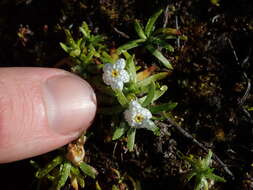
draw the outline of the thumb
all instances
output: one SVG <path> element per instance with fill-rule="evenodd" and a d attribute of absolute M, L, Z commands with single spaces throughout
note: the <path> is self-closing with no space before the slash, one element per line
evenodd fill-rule
<path fill-rule="evenodd" d="M 94 92 L 87 82 L 76 76 L 63 70 L 46 68 L 1 68 L 0 71 L 0 163 L 9 162 L 34 156 L 45 153 L 64 145 L 78 137 L 82 131 L 86 130 L 91 123 L 95 115 L 96 109 L 96 100 Z"/>

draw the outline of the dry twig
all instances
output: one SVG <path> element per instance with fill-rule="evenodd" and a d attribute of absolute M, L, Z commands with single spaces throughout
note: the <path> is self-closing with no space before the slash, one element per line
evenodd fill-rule
<path fill-rule="evenodd" d="M 175 128 L 176 129 L 185 137 L 189 139 L 194 143 L 204 150 L 207 154 L 209 151 L 209 149 L 207 148 L 201 143 L 196 139 L 188 132 L 185 130 L 171 119 L 167 119 L 167 122 L 171 124 L 170 125 L 174 126 Z M 231 176 L 231 177 L 234 181 L 234 176 L 233 174 L 224 162 L 214 153 L 213 152 L 213 156 L 216 161 L 221 165 L 226 173 Z M 169 127 L 169 125 L 165 123 L 161 123 L 159 124 L 165 126 Z"/>

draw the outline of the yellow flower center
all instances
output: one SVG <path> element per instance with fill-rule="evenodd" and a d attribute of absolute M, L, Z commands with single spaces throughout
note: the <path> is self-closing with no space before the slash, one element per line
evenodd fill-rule
<path fill-rule="evenodd" d="M 135 122 L 140 123 L 144 120 L 144 119 L 143 115 L 139 114 L 137 114 L 134 118 Z"/>
<path fill-rule="evenodd" d="M 115 78 L 119 76 L 119 74 L 118 70 L 114 69 L 113 69 L 111 73 L 113 75 L 111 76 Z"/>

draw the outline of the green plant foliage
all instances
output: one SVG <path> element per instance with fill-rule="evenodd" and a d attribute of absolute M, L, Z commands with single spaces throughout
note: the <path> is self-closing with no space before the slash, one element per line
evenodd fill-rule
<path fill-rule="evenodd" d="M 176 39 L 177 37 L 175 34 L 175 29 L 173 30 L 169 28 L 163 28 L 155 30 L 155 24 L 160 15 L 163 13 L 163 10 L 158 10 L 154 15 L 150 17 L 145 27 L 146 28 L 143 28 L 138 20 L 135 20 L 134 25 L 135 30 L 137 34 L 140 39 L 137 39 L 126 43 L 126 44 L 122 45 L 118 48 L 118 52 L 121 53 L 134 48 L 141 46 L 143 46 L 167 68 L 171 70 L 174 68 L 172 66 L 168 59 L 164 56 L 160 50 L 161 48 L 165 49 L 170 52 L 174 52 L 174 49 L 172 45 L 167 42 L 168 39 Z"/>
<path fill-rule="evenodd" d="M 225 182 L 227 181 L 223 178 L 214 174 L 213 171 L 214 169 L 210 167 L 212 160 L 212 152 L 213 151 L 209 150 L 208 154 L 205 158 L 201 159 L 202 158 L 196 158 L 193 156 L 184 157 L 185 160 L 190 164 L 192 169 L 191 170 L 188 174 L 186 178 L 187 182 L 190 181 L 194 176 L 195 180 L 195 185 L 194 190 L 208 190 L 209 188 L 209 184 L 210 180 L 211 180 L 215 182 Z"/>
<path fill-rule="evenodd" d="M 35 165 L 37 170 L 38 170 L 35 174 L 36 178 L 40 179 L 38 180 L 43 180 L 47 179 L 51 181 L 52 181 L 52 188 L 58 190 L 60 190 L 66 183 L 69 178 L 72 183 L 75 179 L 77 182 L 77 186 L 78 184 L 81 188 L 85 186 L 85 177 L 88 176 L 94 179 L 95 179 L 98 174 L 97 170 L 91 166 L 82 161 L 77 164 L 70 159 L 70 158 L 66 156 L 60 155 L 61 156 L 57 156 L 44 167 L 40 167 L 33 161 L 31 161 L 32 165 Z M 76 152 L 72 158 L 74 160 L 75 155 L 78 156 L 78 152 Z M 83 139 L 83 135 L 78 140 Z M 79 146 L 83 146 L 83 144 L 78 144 Z M 82 175 L 80 171 L 82 171 Z"/>
<path fill-rule="evenodd" d="M 109 56 L 110 57 L 106 51 L 107 49 L 103 42 L 104 42 L 106 38 L 104 36 L 91 34 L 91 32 L 86 22 L 83 22 L 82 26 L 78 28 L 80 32 L 82 35 L 80 39 L 74 40 L 74 39 L 69 29 L 64 29 L 64 30 L 66 37 L 66 43 L 60 43 L 61 48 L 73 58 L 76 63 L 79 63 L 73 68 L 71 68 L 75 71 L 80 71 L 87 70 L 87 67 L 92 63 L 94 63 L 95 59 L 100 58 L 104 60 L 107 60 Z"/>
<path fill-rule="evenodd" d="M 171 112 L 177 103 L 167 103 L 160 105 L 155 102 L 168 90 L 166 85 L 160 86 L 159 81 L 168 77 L 168 72 L 153 73 L 155 74 L 148 73 L 147 76 L 142 74 L 141 68 L 136 61 L 134 55 L 129 54 L 126 50 L 134 47 L 138 47 L 140 43 L 152 41 L 156 42 L 163 39 L 151 35 L 154 33 L 154 27 L 155 23 L 162 11 L 160 11 L 152 16 L 144 29 L 138 21 L 135 21 L 135 28 L 138 34 L 141 39 L 135 40 L 120 47 L 116 53 L 117 54 L 108 54 L 109 50 L 102 43 L 103 38 L 98 35 L 93 35 L 89 29 L 88 25 L 84 22 L 80 29 L 83 36 L 80 39 L 74 40 L 69 30 L 65 30 L 67 38 L 67 45 L 61 43 L 62 48 L 76 61 L 77 66 L 85 65 L 80 72 L 81 75 L 86 77 L 95 87 L 99 89 L 102 97 L 105 94 L 109 95 L 114 103 L 111 107 L 104 107 L 100 106 L 98 113 L 102 114 L 105 117 L 112 114 L 120 116 L 123 120 L 121 121 L 115 121 L 116 123 L 114 132 L 112 136 L 112 140 L 119 140 L 126 136 L 127 138 L 127 146 L 128 150 L 133 151 L 134 149 L 136 132 L 138 128 L 144 128 L 151 131 L 156 135 L 159 135 L 159 129 L 152 120 L 152 112 L 161 119 L 166 112 Z M 167 68 L 172 68 L 167 59 L 155 48 L 147 43 L 146 48 L 155 56 L 165 64 Z M 124 49 L 123 54 L 126 60 L 122 59 L 117 59 L 120 55 L 118 53 L 120 49 Z M 101 63 L 104 63 L 99 66 L 93 63 L 92 59 L 95 59 Z M 87 51 L 89 49 L 95 53 L 88 57 Z M 167 44 L 167 49 L 173 50 L 173 48 Z M 157 33 L 160 35 L 163 31 L 159 30 Z M 138 79 L 137 75 L 143 75 L 142 77 Z M 88 77 L 92 75 L 92 79 Z M 106 85 L 112 86 L 110 88 Z"/>

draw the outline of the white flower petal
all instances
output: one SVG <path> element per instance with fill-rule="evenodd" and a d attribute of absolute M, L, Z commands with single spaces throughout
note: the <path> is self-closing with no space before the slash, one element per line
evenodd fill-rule
<path fill-rule="evenodd" d="M 149 124 L 150 126 L 153 122 L 150 119 L 152 118 L 152 114 L 151 113 L 148 109 L 144 108 L 136 101 L 132 101 L 129 103 L 129 107 L 124 113 L 125 120 L 127 121 L 129 125 L 133 127 L 146 128 L 150 127 Z M 141 117 L 141 119 L 139 118 L 137 117 Z"/>
<path fill-rule="evenodd" d="M 139 127 L 144 128 L 151 130 L 153 128 L 154 128 L 155 125 L 153 121 L 149 120 L 145 120 L 147 121 L 143 122 L 141 126 Z"/>
<path fill-rule="evenodd" d="M 125 64 L 125 59 L 121 58 L 119 59 L 118 59 L 114 65 L 114 68 L 121 70 L 123 70 L 125 68 L 126 62 Z"/>
<path fill-rule="evenodd" d="M 104 64 L 103 68 L 103 72 L 107 72 L 113 69 L 112 64 L 108 63 Z"/>
<path fill-rule="evenodd" d="M 123 82 L 119 81 L 115 81 L 110 84 L 113 90 L 114 89 L 117 90 L 115 89 L 122 90 L 123 88 Z"/>
<path fill-rule="evenodd" d="M 106 83 L 104 84 L 110 85 L 111 82 L 111 78 L 110 78 L 108 73 L 104 73 L 102 77 L 104 82 Z"/>
<path fill-rule="evenodd" d="M 151 119 L 152 118 L 152 114 L 151 113 L 148 109 L 144 108 L 142 108 L 142 114 L 146 116 L 145 117 L 148 119 Z"/>
<path fill-rule="evenodd" d="M 108 63 L 104 65 L 103 69 L 104 73 L 103 72 L 103 77 L 102 77 L 105 84 L 110 85 L 113 89 L 117 89 L 122 90 L 125 83 L 129 81 L 129 75 L 125 69 L 124 71 L 125 64 L 125 60 L 123 59 L 118 59 L 115 64 Z"/>
<path fill-rule="evenodd" d="M 129 75 L 127 71 L 125 70 L 121 70 L 120 72 L 120 76 L 121 80 L 125 83 L 129 82 Z"/>

